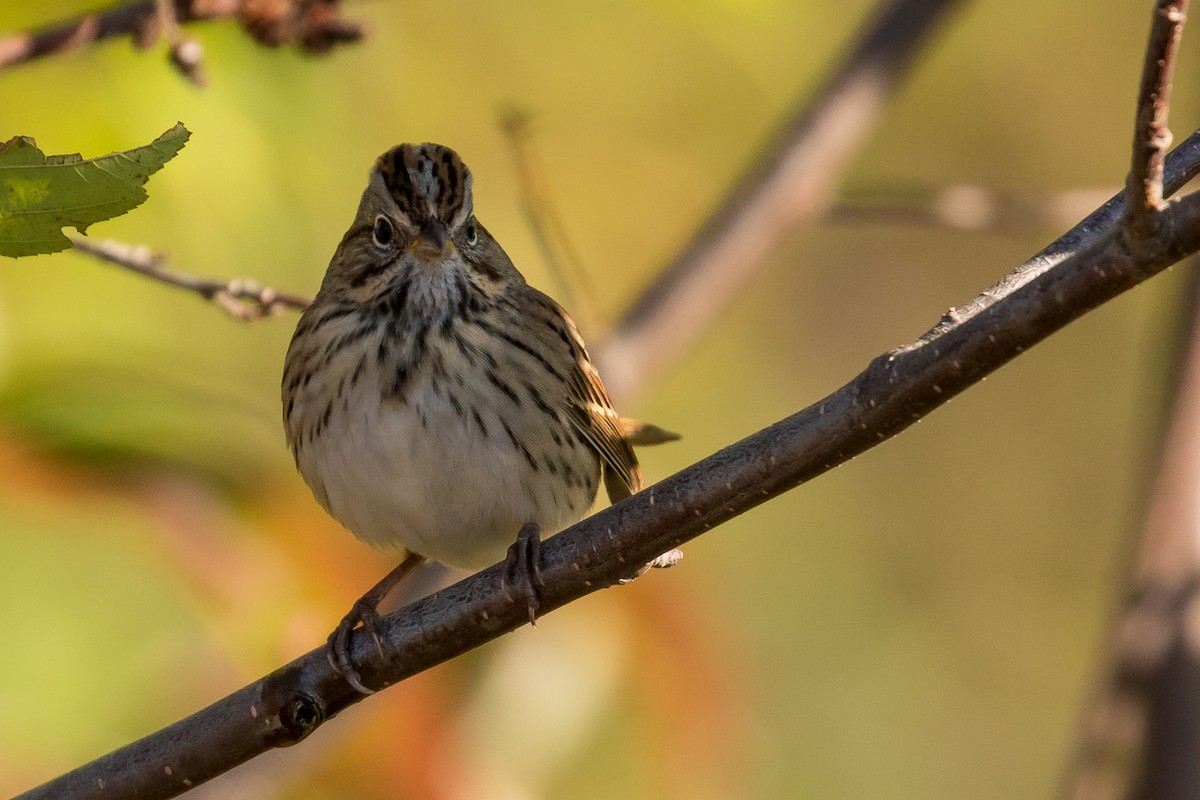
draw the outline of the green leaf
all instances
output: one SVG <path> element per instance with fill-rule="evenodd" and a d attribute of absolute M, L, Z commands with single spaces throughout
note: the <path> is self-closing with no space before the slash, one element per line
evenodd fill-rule
<path fill-rule="evenodd" d="M 70 247 L 70 240 L 61 232 L 64 226 L 72 226 L 83 233 L 90 224 L 120 215 L 141 204 L 148 197 L 142 185 L 183 147 L 191 134 L 181 122 L 148 145 L 87 160 L 76 154 L 45 156 L 30 137 L 17 136 L 0 146 L 0 255 L 14 257 L 61 251 Z"/>

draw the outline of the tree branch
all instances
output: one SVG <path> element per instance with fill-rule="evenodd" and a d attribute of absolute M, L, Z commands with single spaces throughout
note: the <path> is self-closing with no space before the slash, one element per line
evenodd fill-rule
<path fill-rule="evenodd" d="M 190 82 L 199 87 L 207 85 L 207 78 L 201 62 L 203 51 L 199 42 L 185 35 L 180 27 L 175 6 L 175 0 L 156 0 L 157 21 L 160 30 L 163 31 L 170 47 L 171 61 Z"/>
<path fill-rule="evenodd" d="M 248 279 L 215 280 L 165 269 L 166 254 L 143 246 L 133 246 L 110 240 L 96 240 L 77 234 L 67 234 L 74 249 L 104 261 L 124 268 L 164 284 L 192 292 L 220 307 L 232 317 L 245 322 L 253 321 L 289 310 L 304 310 L 311 302 L 311 298 L 281 292 Z"/>
<path fill-rule="evenodd" d="M 324 53 L 339 44 L 359 41 L 365 34 L 360 26 L 341 17 L 338 0 L 280 0 L 266 3 L 255 0 L 164 0 L 162 6 L 172 6 L 175 20 L 180 23 L 237 19 L 251 36 L 261 44 L 274 47 L 293 43 L 308 53 Z M 0 38 L 0 70 L 40 58 L 64 53 L 112 38 L 130 36 L 137 47 L 145 49 L 156 42 L 163 27 L 160 11 L 160 0 L 137 0 L 26 33 Z M 183 73 L 188 76 L 193 61 L 198 64 L 199 52 L 182 40 L 172 42 L 172 57 Z M 167 18 L 168 35 L 171 21 Z"/>
<path fill-rule="evenodd" d="M 691 343 L 741 286 L 755 274 L 772 248 L 799 222 L 823 215 L 831 200 L 834 187 L 934 29 L 962 0 L 889 0 L 881 5 L 814 100 L 805 98 L 757 160 L 678 255 L 623 315 L 609 335 L 591 348 L 610 393 L 617 400 L 635 393 L 647 377 Z"/>
<path fill-rule="evenodd" d="M 1134 242 L 1149 238 L 1156 234 L 1157 212 L 1161 209 L 1163 200 L 1162 187 L 1163 159 L 1172 138 L 1167 124 L 1172 74 L 1189 0 L 1157 0 L 1141 79 L 1133 143 L 1134 152 L 1128 184 L 1125 220 L 1127 232 Z"/>
<path fill-rule="evenodd" d="M 1129 797 L 1174 800 L 1195 797 L 1200 786 L 1200 762 L 1194 757 L 1200 738 L 1200 639 L 1196 623 L 1200 616 L 1200 560 L 1195 545 L 1200 533 L 1200 330 L 1200 281 L 1194 273 L 1187 319 L 1188 342 L 1181 352 L 1173 407 L 1162 440 L 1159 463 L 1127 587 L 1125 606 L 1110 636 L 1109 659 L 1101 687 L 1086 712 L 1085 723 L 1064 795 L 1073 800 L 1116 800 Z M 1124 237 L 1134 253 L 1159 234 L 1170 219 L 1163 213 L 1163 153 L 1170 140 L 1167 117 L 1171 78 L 1188 0 L 1156 2 L 1141 84 L 1124 218 Z"/>

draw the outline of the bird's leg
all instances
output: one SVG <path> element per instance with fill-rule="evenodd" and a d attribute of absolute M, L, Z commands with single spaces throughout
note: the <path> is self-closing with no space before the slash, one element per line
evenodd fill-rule
<path fill-rule="evenodd" d="M 363 630 L 370 634 L 382 659 L 384 652 L 376 628 L 378 617 L 378 606 L 397 584 L 425 559 L 422 555 L 410 554 L 396 567 L 360 598 L 331 634 L 327 642 L 329 662 L 342 675 L 353 688 L 367 696 L 375 692 L 362 684 L 360 675 L 352 662 L 350 651 L 350 636 L 352 631 L 361 624 Z"/>
<path fill-rule="evenodd" d="M 525 600 L 531 624 L 536 624 L 536 616 L 540 603 L 539 596 L 544 586 L 541 570 L 541 551 L 540 526 L 533 521 L 522 526 L 515 541 L 508 550 L 505 561 L 506 568 L 502 583 L 503 590 L 510 600 L 509 587 L 514 588 Z"/>

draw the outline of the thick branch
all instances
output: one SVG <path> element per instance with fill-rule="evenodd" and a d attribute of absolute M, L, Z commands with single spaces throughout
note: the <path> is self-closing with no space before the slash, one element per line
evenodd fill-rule
<path fill-rule="evenodd" d="M 645 379 L 694 340 L 741 286 L 753 276 L 774 245 L 799 222 L 823 215 L 839 180 L 935 27 L 962 0 L 889 0 L 881 5 L 824 87 L 811 100 L 807 94 L 764 152 L 685 247 L 628 310 L 608 336 L 591 348 L 610 392 L 617 400 L 635 393 Z"/>
<path fill-rule="evenodd" d="M 337 0 L 283 0 L 265 3 L 254 0 L 173 0 L 174 19 L 183 24 L 195 22 L 237 19 L 256 41 L 269 46 L 293 43 L 310 53 L 326 52 L 337 44 L 361 40 L 364 34 L 361 27 L 342 18 Z M 0 70 L 43 57 L 61 54 L 112 38 L 131 37 L 136 46 L 147 47 L 157 41 L 161 29 L 158 0 L 137 0 L 29 32 L 0 38 Z M 187 74 L 188 48 L 173 47 L 173 58 L 186 61 L 178 66 Z"/>
<path fill-rule="evenodd" d="M 1126 225 L 1129 236 L 1135 241 L 1156 235 L 1157 214 L 1163 203 L 1162 181 L 1164 156 L 1172 140 L 1167 124 L 1172 74 L 1189 0 L 1157 0 L 1141 80 L 1135 124 L 1132 165 L 1127 188 Z"/>
<path fill-rule="evenodd" d="M 1123 210 L 1117 198 L 1016 272 L 1023 275 L 1038 274 L 1031 281 L 1001 283 L 916 341 L 879 356 L 854 380 L 818 403 L 573 526 L 544 544 L 543 614 L 618 581 L 630 569 L 803 482 L 810 480 L 889 438 L 1079 316 L 1200 248 L 1200 195 L 1167 205 L 1161 213 L 1160 235 L 1131 251 L 1116 222 Z M 100 785 L 111 798 L 153 798 L 173 796 L 271 748 L 293 744 L 361 697 L 333 671 L 322 647 L 186 719 L 26 793 L 24 799 L 91 797 Z M 501 584 L 503 569 L 499 564 L 382 619 L 379 629 L 386 657 L 381 663 L 368 637 L 355 636 L 353 654 L 368 686 L 386 686 L 443 662 L 527 623 L 525 604 L 508 600 Z M 1179 165 L 1180 173 L 1194 172 L 1200 163 L 1194 141 L 1189 162 Z"/>

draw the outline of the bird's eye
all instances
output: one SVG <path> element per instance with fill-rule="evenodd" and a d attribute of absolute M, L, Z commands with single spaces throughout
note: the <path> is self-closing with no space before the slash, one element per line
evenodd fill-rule
<path fill-rule="evenodd" d="M 472 245 L 476 244 L 478 237 L 477 227 L 473 217 L 466 222 L 465 231 L 466 241 L 468 245 Z"/>
<path fill-rule="evenodd" d="M 382 248 L 390 247 L 394 239 L 394 229 L 392 223 L 385 217 L 381 215 L 376 219 L 373 231 L 373 236 L 375 244 Z"/>

